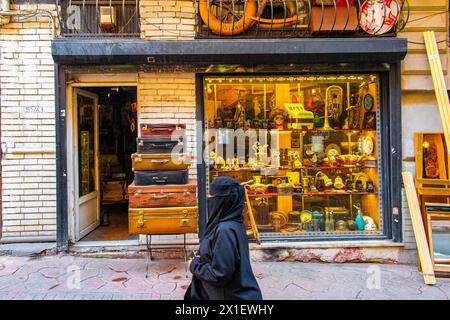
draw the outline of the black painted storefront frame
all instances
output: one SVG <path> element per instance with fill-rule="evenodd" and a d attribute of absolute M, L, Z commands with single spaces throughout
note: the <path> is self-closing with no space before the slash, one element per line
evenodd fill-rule
<path fill-rule="evenodd" d="M 401 120 L 401 107 L 400 63 L 393 63 L 388 65 L 363 65 L 357 66 L 353 65 L 344 67 L 336 65 L 324 70 L 320 65 L 314 66 L 308 66 L 307 71 L 288 72 L 278 71 L 269 73 L 265 72 L 259 73 L 200 73 L 196 75 L 196 121 L 202 123 L 204 129 L 204 78 L 218 76 L 222 77 L 231 76 L 292 76 L 330 74 L 359 74 L 373 73 L 379 75 L 380 85 L 380 132 L 381 140 L 382 174 L 381 178 L 383 187 L 382 202 L 383 228 L 383 234 L 366 236 L 358 235 L 352 236 L 332 235 L 307 237 L 291 235 L 287 237 L 265 237 L 262 233 L 260 239 L 270 241 L 338 241 L 361 240 L 391 240 L 395 242 L 402 242 L 401 207 Z M 199 192 L 198 196 L 199 208 L 206 208 L 206 165 L 203 160 L 201 164 L 197 164 L 197 169 Z M 205 147 L 205 143 L 202 138 L 203 132 L 197 135 L 197 158 L 200 158 Z M 205 228 L 207 217 L 204 209 L 199 213 L 200 238 Z M 398 212 L 398 215 L 393 215 L 393 212 Z"/>
<path fill-rule="evenodd" d="M 382 141 L 388 144 L 383 149 L 384 168 L 387 177 L 384 183 L 384 208 L 390 208 L 385 217 L 384 236 L 364 237 L 362 239 L 391 239 L 396 242 L 402 242 L 401 183 L 401 69 L 400 65 L 407 52 L 407 39 L 393 38 L 346 38 L 312 39 L 222 40 L 158 41 L 111 39 L 55 39 L 52 43 L 52 54 L 56 64 L 56 128 L 57 150 L 57 242 L 60 247 L 66 247 L 68 243 L 68 206 L 66 125 L 66 79 L 65 66 L 121 66 L 125 65 L 152 66 L 173 66 L 177 65 L 204 68 L 211 64 L 240 64 L 248 66 L 267 65 L 282 65 L 292 68 L 295 74 L 312 72 L 316 66 L 322 66 L 322 72 L 332 73 L 365 71 L 379 73 L 381 82 L 381 106 L 388 110 L 381 110 L 382 120 Z M 199 221 L 200 237 L 205 229 L 206 214 L 205 209 L 206 195 L 205 164 L 197 164 L 199 202 L 200 212 Z M 196 79 L 197 103 L 196 119 L 203 121 L 203 78 L 206 73 L 197 73 Z M 203 132 L 197 132 L 197 150 L 202 150 Z M 360 237 L 335 238 L 339 241 L 361 239 Z M 333 240 L 328 237 L 324 239 L 314 237 L 310 240 Z M 399 214 L 393 215 L 393 210 Z"/>

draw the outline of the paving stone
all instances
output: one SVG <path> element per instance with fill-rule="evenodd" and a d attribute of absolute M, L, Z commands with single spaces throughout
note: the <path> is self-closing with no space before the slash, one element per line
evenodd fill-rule
<path fill-rule="evenodd" d="M 96 259 L 60 255 L 34 259 L 19 257 L 0 257 L 0 300 L 23 299 L 50 300 L 104 300 L 117 299 L 136 300 L 183 299 L 185 291 L 190 282 L 191 275 L 185 272 L 184 260 L 166 260 L 158 259 L 150 262 L 149 278 L 145 278 L 146 266 L 146 259 Z M 253 269 L 265 299 L 423 299 L 427 300 L 450 299 L 450 279 L 437 278 L 438 286 L 424 286 L 421 274 L 417 272 L 417 267 L 408 265 L 359 264 L 328 264 L 285 262 L 253 262 Z M 80 268 L 80 289 L 73 288 L 73 273 L 69 273 L 69 268 Z M 371 277 L 376 272 L 380 277 L 380 287 L 376 289 L 371 288 Z"/>

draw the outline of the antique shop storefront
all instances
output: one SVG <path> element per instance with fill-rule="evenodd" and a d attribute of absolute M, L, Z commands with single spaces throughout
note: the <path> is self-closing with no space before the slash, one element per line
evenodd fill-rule
<path fill-rule="evenodd" d="M 289 39 L 249 41 L 245 40 L 145 41 L 141 40 L 125 41 L 119 46 L 103 40 L 57 40 L 53 42 L 53 56 L 58 65 L 59 165 L 58 183 L 60 190 L 58 205 L 60 243 L 71 241 L 67 192 L 67 125 L 66 121 L 67 81 L 73 86 L 75 68 L 93 82 L 96 74 L 115 74 L 114 85 L 120 86 L 119 75 L 126 69 L 130 78 L 137 78 L 137 128 L 141 123 L 152 122 L 151 106 L 157 104 L 164 92 L 156 90 L 152 99 L 143 95 L 153 86 L 145 84 L 146 79 L 170 77 L 174 83 L 166 83 L 167 90 L 173 90 L 172 96 L 177 98 L 176 75 L 191 77 L 192 91 L 178 91 L 184 95 L 190 94 L 194 108 L 188 113 L 168 115 L 166 120 L 160 108 L 153 109 L 159 122 L 186 123 L 191 131 L 188 148 L 196 153 L 196 165 L 189 173 L 197 179 L 200 238 L 203 232 L 207 215 L 205 203 L 210 181 L 218 175 L 230 175 L 243 182 L 250 181 L 249 194 L 261 239 L 266 242 L 330 240 L 348 241 L 385 240 L 401 242 L 401 103 L 400 64 L 406 53 L 406 40 L 394 38 L 371 39 Z M 131 81 L 124 81 L 122 86 L 132 86 Z M 103 87 L 109 82 L 100 76 Z M 165 82 L 154 80 L 153 87 Z M 171 101 L 161 103 L 169 106 Z"/>
<path fill-rule="evenodd" d="M 57 66 L 57 194 L 58 243 L 63 246 L 75 242 L 101 239 L 142 241 L 153 223 L 154 229 L 164 226 L 163 235 L 189 233 L 193 243 L 203 235 L 207 219 L 206 201 L 210 183 L 216 176 L 231 176 L 246 184 L 251 208 L 244 213 L 264 243 L 277 245 L 324 243 L 331 247 L 344 243 L 348 246 L 398 246 L 402 242 L 401 149 L 401 64 L 407 53 L 407 40 L 395 36 L 406 24 L 408 13 L 403 1 L 375 2 L 337 1 L 266 1 L 238 0 L 195 1 L 181 0 L 171 4 L 146 7 L 147 2 L 124 1 L 122 7 L 103 8 L 121 13 L 119 20 L 107 15 L 90 19 L 81 14 L 78 28 L 63 23 L 62 36 L 52 41 L 52 55 Z M 147 135 L 148 127 L 158 129 L 181 128 L 184 135 L 177 143 L 186 155 L 193 154 L 189 164 L 173 166 L 170 159 L 157 158 L 150 149 L 173 144 L 155 135 Z M 152 214 L 162 215 L 169 212 L 178 227 L 167 226 L 167 220 L 156 222 Z M 98 228 L 120 221 L 117 229 Z M 82 5 L 79 10 L 97 11 L 96 7 Z M 113 203 L 110 215 L 103 203 Z M 157 172 L 168 163 L 169 171 Z M 69 18 L 62 9 L 61 20 Z M 185 217 L 174 217 L 183 210 Z M 176 196 L 182 189 L 184 198 Z"/>

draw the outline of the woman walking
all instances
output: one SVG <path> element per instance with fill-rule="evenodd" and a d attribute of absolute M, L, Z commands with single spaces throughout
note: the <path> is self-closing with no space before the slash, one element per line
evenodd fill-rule
<path fill-rule="evenodd" d="M 207 201 L 208 211 L 208 219 L 205 233 L 200 243 L 199 255 L 191 261 L 190 270 L 193 275 L 192 282 L 185 295 L 185 300 L 262 300 L 261 292 L 253 273 L 250 262 L 248 240 L 244 223 L 243 211 L 245 206 L 245 189 L 237 181 L 230 177 L 217 177 L 210 186 L 210 196 Z"/>

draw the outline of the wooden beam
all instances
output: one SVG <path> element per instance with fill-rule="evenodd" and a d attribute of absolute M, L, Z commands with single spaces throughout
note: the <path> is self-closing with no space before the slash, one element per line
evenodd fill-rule
<path fill-rule="evenodd" d="M 442 124 L 444 131 L 445 140 L 447 148 L 447 152 L 450 152 L 450 103 L 448 97 L 447 89 L 445 83 L 444 74 L 441 63 L 434 31 L 424 32 L 425 47 L 426 47 L 433 83 L 435 89 L 435 93 L 439 108 Z M 448 164 L 448 169 L 450 169 L 450 164 Z M 448 159 L 450 162 L 450 157 Z"/>
<path fill-rule="evenodd" d="M 434 271 L 427 240 L 424 226 L 423 224 L 421 212 L 413 177 L 410 172 L 403 172 L 402 175 L 408 204 L 412 222 L 420 262 L 425 284 L 430 285 L 436 284 L 436 281 Z"/>

